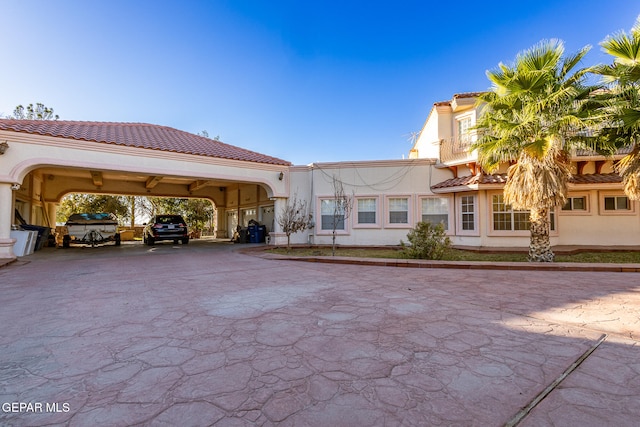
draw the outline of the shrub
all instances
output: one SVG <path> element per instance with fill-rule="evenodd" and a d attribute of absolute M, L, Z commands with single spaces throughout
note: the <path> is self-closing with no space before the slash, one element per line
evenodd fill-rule
<path fill-rule="evenodd" d="M 419 222 L 407 235 L 408 245 L 401 241 L 400 244 L 402 247 L 402 255 L 404 258 L 421 259 L 441 259 L 446 251 L 451 245 L 450 239 L 446 236 L 444 226 L 441 224 L 434 225 L 429 222 Z"/>

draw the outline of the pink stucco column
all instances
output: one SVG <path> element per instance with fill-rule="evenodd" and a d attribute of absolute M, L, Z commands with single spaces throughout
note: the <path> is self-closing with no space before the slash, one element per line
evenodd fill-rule
<path fill-rule="evenodd" d="M 10 183 L 0 183 L 0 258 L 7 258 L 12 259 L 16 257 L 13 251 L 15 240 L 10 237 L 11 229 L 13 214 L 12 216 L 13 196 Z"/>
<path fill-rule="evenodd" d="M 227 236 L 226 216 L 227 214 L 225 209 L 221 207 L 216 209 L 215 222 L 215 238 L 227 238 L 232 236 Z"/>
<path fill-rule="evenodd" d="M 282 227 L 278 223 L 278 218 L 286 204 L 288 200 L 287 198 L 277 197 L 279 198 L 275 198 L 274 205 L 274 229 L 270 233 L 270 245 L 284 245 L 288 242 L 285 234 L 282 230 Z"/>

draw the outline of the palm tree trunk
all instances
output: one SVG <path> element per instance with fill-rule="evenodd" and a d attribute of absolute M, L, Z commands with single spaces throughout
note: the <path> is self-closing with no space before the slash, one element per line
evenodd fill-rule
<path fill-rule="evenodd" d="M 129 196 L 130 209 L 131 223 L 130 222 L 132 231 L 135 227 L 135 211 L 136 213 L 135 204 L 135 196 Z"/>
<path fill-rule="evenodd" d="M 548 208 L 543 208 L 539 209 L 532 209 L 530 212 L 530 235 L 529 256 L 528 258 L 530 262 L 553 262 L 555 257 L 554 253 L 551 249 L 550 239 L 549 235 L 550 229 L 549 213 Z"/>

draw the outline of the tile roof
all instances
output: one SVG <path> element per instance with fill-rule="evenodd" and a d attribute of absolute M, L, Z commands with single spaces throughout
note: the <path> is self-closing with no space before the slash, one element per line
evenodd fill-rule
<path fill-rule="evenodd" d="M 502 184 L 506 183 L 507 178 L 506 174 L 483 174 L 481 175 L 473 175 L 449 179 L 433 185 L 431 189 L 440 189 L 474 185 Z M 607 173 L 605 174 L 593 174 L 573 175 L 569 182 L 576 185 L 591 184 L 597 184 L 620 183 L 623 181 L 618 173 Z"/>
<path fill-rule="evenodd" d="M 591 174 L 573 175 L 569 182 L 575 184 L 595 184 L 618 183 L 622 183 L 622 178 L 619 174 L 615 173 L 606 173 L 604 174 Z"/>
<path fill-rule="evenodd" d="M 42 135 L 116 145 L 188 154 L 226 159 L 280 165 L 292 165 L 288 161 L 255 152 L 187 132 L 164 126 L 141 123 L 126 123 L 102 122 L 31 120 L 0 119 L 0 130 Z"/>
<path fill-rule="evenodd" d="M 485 174 L 479 175 L 472 175 L 448 179 L 432 186 L 432 189 L 449 188 L 453 187 L 474 185 L 481 184 L 502 184 L 506 183 L 506 174 L 493 174 L 491 175 Z"/>
<path fill-rule="evenodd" d="M 443 106 L 450 105 L 453 99 L 462 98 L 475 98 L 486 92 L 465 92 L 467 93 L 463 93 L 455 94 L 453 95 L 452 100 L 450 100 L 435 102 L 434 105 L 441 106 Z"/>

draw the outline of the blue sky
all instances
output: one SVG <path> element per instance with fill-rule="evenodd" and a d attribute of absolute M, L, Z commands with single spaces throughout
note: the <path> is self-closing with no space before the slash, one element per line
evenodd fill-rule
<path fill-rule="evenodd" d="M 331 161 L 398 159 L 410 151 L 410 134 L 420 130 L 434 102 L 450 99 L 454 93 L 486 90 L 491 86 L 484 73 L 543 39 L 564 39 L 568 53 L 592 44 L 584 65 L 611 62 L 598 45 L 607 35 L 631 28 L 640 12 L 640 1 L 626 0 L 459 1 L 455 2 L 401 1 L 249 1 L 21 0 L 0 0 L 0 37 L 3 55 L 0 70 L 0 114 L 11 114 L 16 105 L 42 102 L 66 120 L 141 122 L 164 125 L 195 133 L 204 130 L 225 142 L 301 164 Z"/>

